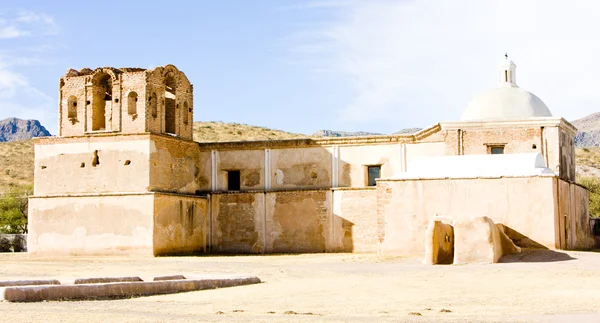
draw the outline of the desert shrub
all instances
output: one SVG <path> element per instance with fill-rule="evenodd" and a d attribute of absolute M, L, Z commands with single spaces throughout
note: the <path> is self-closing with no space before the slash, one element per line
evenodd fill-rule
<path fill-rule="evenodd" d="M 22 235 L 19 235 L 15 236 L 12 242 L 12 248 L 14 252 L 21 252 L 25 251 L 26 247 L 25 248 L 26 243 L 25 239 Z"/>
<path fill-rule="evenodd" d="M 593 177 L 582 177 L 577 180 L 578 183 L 588 188 L 590 192 L 590 207 L 589 212 L 591 217 L 600 217 L 600 179 Z"/>
<path fill-rule="evenodd" d="M 12 251 L 11 246 L 12 248 L 12 245 L 11 241 L 7 238 L 6 237 L 2 237 L 1 239 L 0 237 L 0 252 L 10 252 Z"/>
<path fill-rule="evenodd" d="M 28 187 L 18 187 L 12 186 L 5 194 L 0 197 L 0 233 L 11 234 L 18 234 L 27 233 L 27 213 L 28 201 L 27 196 L 31 194 L 31 189 Z"/>

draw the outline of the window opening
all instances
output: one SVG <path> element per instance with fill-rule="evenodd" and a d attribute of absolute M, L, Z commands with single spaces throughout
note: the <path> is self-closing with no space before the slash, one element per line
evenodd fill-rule
<path fill-rule="evenodd" d="M 75 123 L 77 120 L 77 97 L 75 96 L 70 96 L 68 100 L 68 119 L 73 123 Z"/>
<path fill-rule="evenodd" d="M 150 109 L 152 117 L 155 118 L 157 117 L 157 97 L 156 93 L 152 93 L 148 100 L 149 100 Z"/>
<path fill-rule="evenodd" d="M 490 147 L 490 153 L 493 154 L 504 154 L 504 147 L 502 146 L 496 146 L 494 147 Z"/>
<path fill-rule="evenodd" d="M 92 111 L 92 130 L 94 131 L 106 129 L 106 112 L 111 110 L 112 106 L 112 80 L 109 74 L 103 73 L 96 77 L 93 88 Z"/>
<path fill-rule="evenodd" d="M 165 116 L 165 132 L 172 134 L 176 134 L 176 86 L 176 82 L 172 75 L 168 75 L 165 79 Z"/>
<path fill-rule="evenodd" d="M 189 114 L 188 103 L 186 102 L 184 102 L 183 109 L 182 114 L 183 112 L 183 123 L 187 125 L 189 122 Z"/>
<path fill-rule="evenodd" d="M 241 187 L 241 175 L 239 170 L 232 170 L 227 172 L 228 190 L 231 191 L 239 191 Z"/>
<path fill-rule="evenodd" d="M 381 177 L 381 166 L 379 165 L 377 166 L 369 166 L 367 167 L 368 177 L 368 186 L 376 186 L 376 179 Z"/>
<path fill-rule="evenodd" d="M 137 105 L 138 97 L 137 93 L 133 91 L 128 94 L 127 109 L 128 107 L 128 114 L 131 116 L 137 115 Z"/>

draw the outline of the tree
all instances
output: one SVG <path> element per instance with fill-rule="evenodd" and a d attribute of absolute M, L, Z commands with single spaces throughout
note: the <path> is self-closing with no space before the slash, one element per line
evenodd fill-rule
<path fill-rule="evenodd" d="M 28 197 L 31 193 L 31 187 L 17 187 L 11 189 L 0 197 L 0 233 L 9 234 L 20 234 L 27 233 L 27 221 Z"/>
<path fill-rule="evenodd" d="M 590 202 L 589 211 L 590 217 L 600 217 L 600 179 L 593 177 L 582 177 L 577 180 L 578 183 L 586 187 L 590 192 L 589 196 Z"/>

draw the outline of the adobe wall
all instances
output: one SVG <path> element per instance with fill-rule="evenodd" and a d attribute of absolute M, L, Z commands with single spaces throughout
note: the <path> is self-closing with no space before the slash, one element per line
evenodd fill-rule
<path fill-rule="evenodd" d="M 378 181 L 378 218 L 380 222 L 380 233 L 379 237 L 382 242 L 381 251 L 392 254 L 413 254 L 422 255 L 425 251 L 424 244 L 427 227 L 433 215 L 456 218 L 475 216 L 486 216 L 514 231 L 514 236 L 519 236 L 521 241 L 514 241 L 522 246 L 543 246 L 549 248 L 558 248 L 556 236 L 559 230 L 555 229 L 556 211 L 556 186 L 554 177 L 505 177 L 499 178 L 448 179 L 414 180 L 389 180 L 385 179 Z"/>
<path fill-rule="evenodd" d="M 61 78 L 59 86 L 59 136 L 71 136 L 83 134 L 86 130 L 86 114 L 87 110 L 86 97 L 86 77 L 77 77 L 75 78 Z M 71 118 L 69 118 L 69 105 L 71 105 L 71 109 L 74 109 L 75 115 L 71 114 Z M 68 100 L 72 97 L 75 97 L 75 100 Z M 72 107 L 74 103 L 76 106 Z"/>
<path fill-rule="evenodd" d="M 238 151 L 215 151 L 217 169 L 216 176 L 217 183 L 216 190 L 221 191 L 226 191 L 228 182 L 227 171 L 232 170 L 240 170 L 240 186 L 241 190 L 265 190 L 265 150 L 240 150 Z"/>
<path fill-rule="evenodd" d="M 126 133 L 141 133 L 146 132 L 145 125 L 145 121 L 148 114 L 148 109 L 146 97 L 147 97 L 146 86 L 146 71 L 139 71 L 137 72 L 130 72 L 122 74 L 122 80 L 121 84 L 122 90 L 122 94 L 120 99 L 121 113 L 122 118 L 121 123 L 121 132 Z"/>
<path fill-rule="evenodd" d="M 162 135 L 150 135 L 149 149 L 150 151 L 149 162 L 150 166 L 148 191 L 180 193 L 185 194 L 194 194 L 198 191 L 204 191 L 209 190 L 211 183 L 211 159 L 210 152 L 200 152 L 197 142 L 182 140 Z"/>
<path fill-rule="evenodd" d="M 441 122 L 442 130 L 445 134 L 446 155 L 488 154 L 491 146 L 504 146 L 504 153 L 525 153 L 538 152 L 544 156 L 547 167 L 558 173 L 560 178 L 569 181 L 575 181 L 574 137 L 577 130 L 564 119 L 549 117 L 510 121 L 486 122 Z"/>
<path fill-rule="evenodd" d="M 60 138 L 51 137 L 35 140 L 34 185 L 34 195 L 68 194 L 81 193 L 140 192 L 146 191 L 149 184 L 149 158 L 150 142 L 147 136 L 107 137 L 94 137 Z"/>
<path fill-rule="evenodd" d="M 593 248 L 595 243 L 591 230 L 589 218 L 589 191 L 583 187 L 560 180 L 557 183 L 558 196 L 557 207 L 557 244 L 562 249 L 586 249 Z"/>
<path fill-rule="evenodd" d="M 137 254 L 153 256 L 153 220 L 154 198 L 152 194 L 142 195 L 80 196 L 46 197 L 29 197 L 28 252 L 36 254 L 68 254 L 72 255 Z"/>
<path fill-rule="evenodd" d="M 210 199 L 211 203 L 211 251 L 218 253 L 265 253 L 265 245 L 264 241 L 265 235 L 265 193 L 223 193 L 221 194 L 212 194 Z"/>
<path fill-rule="evenodd" d="M 376 192 L 373 188 L 364 190 L 311 190 L 263 192 L 211 193 L 211 251 L 218 253 L 267 253 L 308 252 L 371 252 L 377 249 L 375 208 Z"/>
<path fill-rule="evenodd" d="M 28 251 L 32 253 L 45 254 L 98 255 L 138 254 L 149 256 L 203 252 L 207 251 L 208 235 L 208 204 L 206 198 L 189 196 L 148 193 L 143 194 L 81 195 L 50 197 L 37 196 L 29 198 L 29 220 Z"/>
<path fill-rule="evenodd" d="M 179 71 L 172 65 L 168 65 L 164 67 L 158 67 L 153 70 L 147 71 L 146 100 L 147 110 L 150 112 L 146 121 L 146 131 L 154 133 L 168 133 L 166 121 L 170 113 L 173 113 L 172 117 L 175 125 L 175 132 L 170 132 L 183 139 L 192 140 L 193 115 L 193 88 L 189 81 L 183 72 Z M 172 78 L 173 84 L 175 88 L 175 100 L 173 109 L 167 109 L 166 83 L 168 78 Z"/>
<path fill-rule="evenodd" d="M 176 195 L 160 194 L 156 194 L 154 200 L 153 252 L 155 256 L 163 255 L 186 254 L 206 252 L 207 250 L 209 234 L 209 225 L 208 202 L 206 198 Z"/>
<path fill-rule="evenodd" d="M 331 178 L 332 174 L 332 155 L 330 151 L 323 147 L 317 147 L 313 148 L 293 149 L 270 149 L 271 189 L 315 188 L 327 188 L 331 187 L 332 182 Z"/>
<path fill-rule="evenodd" d="M 367 186 L 368 177 L 367 172 L 367 167 L 374 165 L 381 165 L 381 173 L 382 177 L 390 177 L 402 171 L 403 159 L 402 161 L 403 153 L 401 144 L 394 144 L 390 145 L 381 145 L 339 146 L 338 170 L 339 168 L 338 183 L 338 187 L 363 187 Z"/>
<path fill-rule="evenodd" d="M 379 244 L 378 235 L 377 208 L 377 192 L 374 186 L 373 188 L 357 189 L 337 189 L 333 191 L 333 209 L 334 235 L 336 239 L 335 251 L 363 253 L 361 252 L 376 252 Z"/>

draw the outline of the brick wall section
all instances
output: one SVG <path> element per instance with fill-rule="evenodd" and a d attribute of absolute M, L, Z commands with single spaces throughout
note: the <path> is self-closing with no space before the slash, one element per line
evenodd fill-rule
<path fill-rule="evenodd" d="M 86 77 L 77 77 L 75 78 L 63 78 L 60 80 L 59 99 L 59 114 L 60 118 L 59 122 L 60 130 L 59 135 L 64 136 L 74 136 L 83 134 L 85 130 L 86 120 L 86 102 L 85 91 Z M 77 105 L 76 110 L 76 118 L 69 118 L 68 111 L 69 99 L 71 96 L 75 96 Z"/>
<path fill-rule="evenodd" d="M 385 216 L 385 210 L 386 206 L 390 203 L 392 195 L 392 189 L 388 183 L 378 182 L 377 187 L 377 234 L 379 242 L 383 243 L 385 239 L 385 229 L 386 225 Z"/>
<path fill-rule="evenodd" d="M 463 130 L 463 144 L 464 154 L 488 154 L 488 145 L 493 144 L 500 144 L 504 145 L 504 153 L 516 153 L 539 152 L 541 148 L 541 128 L 537 127 L 531 128 L 513 128 L 491 129 L 485 129 L 477 130 L 473 129 Z M 534 144 L 536 148 L 532 148 Z"/>

